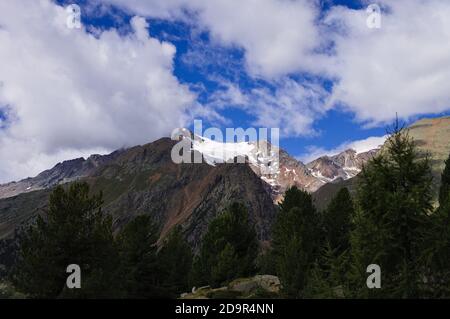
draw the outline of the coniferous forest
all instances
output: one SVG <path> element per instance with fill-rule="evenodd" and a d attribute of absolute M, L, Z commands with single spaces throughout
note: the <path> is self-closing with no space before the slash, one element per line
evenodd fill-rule
<path fill-rule="evenodd" d="M 450 298 L 450 156 L 443 171 L 437 203 L 433 198 L 432 177 L 429 158 L 421 156 L 407 131 L 395 124 L 383 149 L 364 166 L 359 176 L 356 190 L 351 192 L 345 187 L 338 192 L 325 209 L 319 210 L 308 192 L 292 187 L 286 191 L 271 229 L 271 241 L 263 244 L 258 240 L 253 221 L 249 217 L 247 207 L 241 202 L 230 202 L 228 208 L 211 221 L 197 251 L 193 249 L 179 225 L 161 239 L 159 228 L 150 215 L 138 215 L 118 231 L 113 231 L 112 217 L 104 213 L 102 193 L 94 193 L 86 183 L 72 183 L 69 187 L 57 186 L 49 198 L 46 214 L 39 217 L 21 236 L 16 259 L 7 276 L 7 284 L 14 293 L 27 298 L 179 298 L 182 293 L 191 292 L 193 287 L 225 288 L 230 282 L 259 275 L 272 275 L 280 279 L 280 290 L 273 294 L 259 291 L 254 296 L 268 298 Z M 67 285 L 69 264 L 78 264 L 82 274 L 81 289 L 70 289 Z M 233 291 L 217 291 L 212 297 L 234 298 Z"/>

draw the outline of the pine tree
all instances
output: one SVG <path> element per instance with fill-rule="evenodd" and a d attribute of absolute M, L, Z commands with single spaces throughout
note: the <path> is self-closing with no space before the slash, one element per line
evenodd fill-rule
<path fill-rule="evenodd" d="M 354 204 L 348 189 L 343 187 L 332 200 L 324 213 L 324 225 L 327 239 L 331 249 L 335 251 L 338 256 L 350 248 L 350 232 L 352 229 L 352 220 L 354 217 Z"/>
<path fill-rule="evenodd" d="M 192 258 L 193 258 L 191 249 L 189 245 L 183 237 L 181 226 L 177 226 L 168 236 L 158 254 L 158 261 L 163 271 L 162 280 L 164 288 L 168 296 L 175 298 L 179 296 L 180 293 L 187 291 L 189 287 L 188 280 L 192 265 Z"/>
<path fill-rule="evenodd" d="M 438 298 L 443 297 L 447 298 L 450 297 L 450 155 L 445 163 L 445 167 L 441 177 L 441 184 L 439 194 L 439 205 L 432 217 L 433 227 L 430 236 L 427 240 L 428 245 L 426 250 L 429 273 L 427 275 L 430 287 L 428 296 Z"/>
<path fill-rule="evenodd" d="M 441 184 L 439 192 L 439 202 L 440 206 L 444 206 L 448 203 L 448 199 L 450 196 L 450 154 L 449 156 L 445 163 L 445 167 L 443 172 L 441 176 Z"/>
<path fill-rule="evenodd" d="M 232 203 L 228 209 L 213 220 L 210 224 L 207 232 L 203 238 L 199 254 L 195 260 L 192 275 L 192 284 L 198 286 L 205 284 L 213 286 L 219 286 L 225 284 L 233 279 L 253 275 L 256 271 L 255 260 L 258 253 L 258 244 L 255 230 L 248 217 L 248 212 L 245 206 L 239 203 Z"/>
<path fill-rule="evenodd" d="M 114 245 L 111 219 L 104 216 L 101 209 L 102 201 L 101 194 L 89 196 L 89 186 L 85 183 L 74 183 L 66 190 L 60 186 L 55 189 L 51 195 L 49 201 L 48 211 L 45 217 L 38 216 L 35 226 L 31 227 L 21 241 L 18 264 L 12 275 L 12 280 L 17 288 L 31 297 L 41 298 L 72 297 L 95 298 L 116 296 L 117 262 L 117 257 Z M 66 284 L 67 275 L 66 270 L 69 264 L 78 264 L 81 269 L 81 289 L 67 289 Z"/>
<path fill-rule="evenodd" d="M 157 245 L 158 233 L 156 225 L 152 221 L 149 215 L 141 215 L 128 223 L 118 236 L 118 241 L 121 263 L 122 286 L 128 298 L 157 298 L 166 297 L 166 292 L 163 288 L 163 277 L 162 279 L 163 270 L 157 258 Z"/>
<path fill-rule="evenodd" d="M 332 249 L 330 244 L 328 242 L 322 247 L 320 255 L 310 272 L 308 282 L 305 291 L 305 298 L 345 298 L 351 289 L 348 285 L 348 270 L 350 259 L 349 249 L 338 254 L 337 249 Z"/>
<path fill-rule="evenodd" d="M 350 251 L 350 233 L 353 227 L 354 209 L 353 201 L 347 188 L 342 188 L 331 201 L 327 208 L 323 214 L 323 223 L 325 231 L 325 241 L 323 246 L 320 250 L 320 254 L 310 274 L 305 294 L 307 297 L 320 298 L 343 298 L 347 293 L 349 289 L 348 284 L 348 274 Z"/>
<path fill-rule="evenodd" d="M 424 242 L 430 228 L 430 215 L 432 208 L 431 174 L 428 159 L 421 159 L 412 140 L 404 129 L 400 128 L 397 122 L 380 155 L 369 161 L 360 174 L 357 196 L 357 208 L 355 220 L 356 227 L 352 234 L 353 276 L 355 292 L 357 297 L 386 297 L 409 298 L 420 297 L 422 293 L 423 279 L 423 265 L 421 261 Z M 371 264 L 380 265 L 383 279 L 381 289 L 367 289 L 366 284 L 366 267 Z"/>
<path fill-rule="evenodd" d="M 216 259 L 216 263 L 211 266 L 211 273 L 212 281 L 215 285 L 219 285 L 224 284 L 233 279 L 240 276 L 236 276 L 236 269 L 238 269 L 240 261 L 233 247 L 230 243 L 227 243 L 223 249 L 218 255 Z"/>
<path fill-rule="evenodd" d="M 258 255 L 256 263 L 257 263 L 258 273 L 264 275 L 276 275 L 277 273 L 275 260 L 273 252 L 271 248 L 269 247 L 268 247 Z"/>
<path fill-rule="evenodd" d="M 304 297 L 304 290 L 307 284 L 308 274 L 316 260 L 317 252 L 321 238 L 320 220 L 312 202 L 311 194 L 293 187 L 286 191 L 284 199 L 279 208 L 281 208 L 274 226 L 273 233 L 273 254 L 275 261 L 277 273 L 283 286 L 283 291 L 286 296 L 297 298 Z"/>

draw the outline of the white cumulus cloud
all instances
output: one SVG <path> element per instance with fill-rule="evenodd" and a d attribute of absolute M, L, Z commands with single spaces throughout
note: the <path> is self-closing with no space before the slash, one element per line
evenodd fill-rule
<path fill-rule="evenodd" d="M 67 13 L 64 8 L 48 0 L 30 1 L 0 1 L 0 108 L 7 118 L 0 121 L 0 183 L 36 174 L 62 160 L 95 152 L 104 152 L 125 146 L 144 143 L 168 134 L 176 127 L 182 126 L 187 120 L 186 110 L 196 108 L 196 96 L 173 75 L 173 60 L 176 48 L 171 44 L 149 37 L 147 30 L 148 26 L 144 18 L 134 17 L 131 22 L 131 33 L 121 36 L 115 29 L 97 32 L 95 36 L 84 29 L 71 29 L 66 26 Z"/>
<path fill-rule="evenodd" d="M 315 23 L 320 12 L 314 1 L 306 0 L 248 0 L 242 1 L 222 0 L 103 0 L 103 2 L 117 5 L 142 15 L 170 19 L 191 19 L 198 27 L 207 29 L 211 34 L 213 41 L 230 46 L 237 46 L 244 49 L 246 53 L 246 62 L 248 70 L 252 75 L 268 78 L 274 78 L 293 72 L 315 70 L 319 67 L 315 65 L 321 57 L 314 51 L 323 44 Z M 186 12 L 191 14 L 188 18 Z"/>
<path fill-rule="evenodd" d="M 184 19 L 209 31 L 214 42 L 244 49 L 248 74 L 256 78 L 261 77 L 267 80 L 279 81 L 280 77 L 301 72 L 328 77 L 333 83 L 333 91 L 323 110 L 342 107 L 354 113 L 356 121 L 370 125 L 379 125 L 391 121 L 397 113 L 403 119 L 422 114 L 444 112 L 450 110 L 450 91 L 448 87 L 450 78 L 450 0 L 381 0 L 376 2 L 383 8 L 381 29 L 370 29 L 367 25 L 368 14 L 365 7 L 357 11 L 344 6 L 332 6 L 330 11 L 320 15 L 319 0 L 247 0 L 243 1 L 213 0 L 102 0 L 144 15 L 169 19 Z M 324 48 L 328 48 L 328 55 L 323 54 Z M 284 105 L 279 106 L 281 112 Z M 368 4 L 372 1 L 362 1 Z M 267 116 L 273 115 L 268 111 Z"/>
<path fill-rule="evenodd" d="M 343 7 L 335 7 L 327 17 L 327 22 L 340 28 L 341 34 L 335 37 L 335 54 L 329 62 L 328 68 L 337 78 L 330 103 L 341 103 L 356 115 L 357 120 L 375 125 L 391 121 L 397 112 L 400 117 L 405 119 L 420 114 L 445 112 L 450 109 L 450 0 L 398 0 L 394 1 L 378 1 L 386 10 L 382 11 L 380 29 L 369 29 L 366 24 L 367 14 L 365 10 L 353 10 Z"/>
<path fill-rule="evenodd" d="M 273 91 L 265 87 L 257 87 L 247 91 L 243 90 L 235 84 L 228 82 L 221 82 L 223 88 L 211 96 L 208 106 L 214 109 L 218 108 L 237 107 L 244 110 L 254 118 L 252 125 L 261 127 L 274 128 L 279 128 L 282 136 L 313 136 L 318 134 L 315 130 L 313 125 L 316 119 L 320 118 L 326 111 L 324 101 L 327 97 L 327 92 L 320 84 L 307 82 L 308 83 L 302 83 L 285 77 L 275 82 L 275 90 Z"/>
<path fill-rule="evenodd" d="M 195 29 L 210 31 L 212 47 L 238 47 L 244 54 L 243 69 L 255 83 L 262 81 L 267 84 L 241 90 L 238 83 L 230 83 L 212 96 L 208 105 L 200 106 L 195 95 L 173 75 L 173 62 L 176 51 L 172 44 L 148 36 L 146 20 L 137 16 L 131 20 L 131 33 L 125 35 L 114 29 L 104 31 L 66 28 L 66 10 L 48 0 L 6 0 L 0 2 L 0 115 L 0 132 L 0 182 L 34 174 L 71 155 L 108 151 L 122 146 L 143 143 L 169 133 L 174 127 L 183 126 L 188 118 L 187 111 L 225 121 L 210 106 L 226 108 L 229 104 L 240 107 L 255 118 L 253 124 L 269 127 L 280 127 L 283 136 L 315 135 L 314 122 L 333 108 L 342 108 L 354 114 L 356 122 L 374 126 L 389 122 L 397 115 L 403 119 L 429 113 L 437 114 L 450 110 L 450 0 L 381 0 L 377 2 L 383 7 L 381 29 L 369 29 L 366 24 L 367 14 L 366 9 L 356 10 L 334 5 L 328 12 L 320 12 L 318 0 L 95 0 L 94 4 L 116 5 L 134 15 L 185 21 Z M 329 93 L 317 80 L 317 75 L 333 84 Z M 322 48 L 327 48 L 328 54 L 324 56 Z"/>

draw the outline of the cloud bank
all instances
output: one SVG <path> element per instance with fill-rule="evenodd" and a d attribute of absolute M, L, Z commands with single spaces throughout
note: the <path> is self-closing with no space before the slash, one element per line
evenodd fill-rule
<path fill-rule="evenodd" d="M 95 36 L 84 29 L 69 29 L 66 24 L 68 15 L 64 8 L 46 0 L 36 1 L 0 1 L 0 104 L 4 116 L 0 123 L 4 127 L 0 132 L 0 183 L 35 174 L 64 159 L 96 152 L 103 152 L 129 145 L 144 143 L 169 134 L 174 127 L 182 126 L 187 118 L 187 108 L 196 108 L 196 96 L 173 75 L 173 60 L 176 50 L 172 44 L 149 37 L 145 19 L 135 16 L 131 22 L 132 33 L 120 36 L 116 30 L 98 31 Z"/>
<path fill-rule="evenodd" d="M 283 136 L 313 136 L 316 132 L 313 124 L 331 109 L 342 109 L 353 114 L 355 122 L 369 126 L 377 126 L 391 121 L 397 113 L 402 120 L 422 114 L 436 114 L 450 110 L 450 2 L 446 0 L 378 0 L 383 9 L 381 29 L 367 28 L 367 12 L 334 5 L 327 11 L 322 11 L 317 0 L 248 0 L 244 1 L 212 0 L 95 0 L 97 4 L 117 6 L 135 16 L 131 21 L 130 32 L 126 34 L 117 30 L 70 29 L 66 27 L 67 12 L 50 0 L 28 1 L 0 1 L 0 182 L 35 174 L 63 159 L 98 152 L 104 152 L 124 146 L 143 143 L 167 134 L 175 127 L 183 126 L 192 115 L 221 118 L 217 113 L 230 106 L 241 108 L 254 119 L 253 124 L 268 127 L 279 126 Z M 146 17 L 185 22 L 195 30 L 209 32 L 211 47 L 237 48 L 243 52 L 243 71 L 255 84 L 245 89 L 237 83 L 222 81 L 205 105 L 201 106 L 196 95 L 174 75 L 175 45 L 149 36 Z M 322 79 L 330 83 L 326 90 L 321 83 Z"/>
<path fill-rule="evenodd" d="M 417 114 L 439 113 L 450 109 L 450 91 L 447 86 L 450 81 L 450 11 L 450 2 L 445 0 L 398 0 L 394 1 L 378 1 L 387 11 L 382 13 L 382 22 L 380 30 L 364 27 L 368 15 L 363 11 L 358 11 L 336 6 L 327 17 L 327 22 L 341 28 L 343 32 L 334 37 L 336 54 L 331 59 L 329 69 L 337 79 L 330 103 L 343 103 L 344 107 L 354 113 L 358 121 L 376 125 L 392 120 L 397 112 L 400 117 L 406 119 Z"/>
<path fill-rule="evenodd" d="M 331 108 L 339 108 L 353 113 L 356 121 L 369 126 L 385 124 L 393 119 L 397 112 L 400 118 L 407 119 L 416 115 L 442 112 L 450 110 L 450 92 L 448 86 L 450 76 L 450 2 L 445 0 L 399 0 L 393 1 L 381 0 L 377 2 L 383 10 L 381 29 L 371 29 L 367 25 L 368 14 L 365 9 L 356 10 L 341 6 L 332 6 L 328 12 L 321 12 L 317 1 L 311 0 L 288 1 L 284 0 L 250 0 L 237 2 L 225 0 L 206 1 L 202 0 L 170 0 L 162 2 L 155 0 L 103 0 L 146 16 L 188 21 L 208 31 L 214 42 L 244 50 L 247 72 L 256 79 L 262 78 L 276 85 L 281 84 L 278 91 L 284 88 L 285 77 L 302 72 L 315 76 L 325 77 L 332 81 L 332 89 L 325 103 L 310 105 L 299 103 L 297 109 L 304 110 L 303 114 L 288 114 L 296 118 L 293 122 L 311 123 L 324 112 Z M 281 103 L 257 115 L 261 124 L 270 125 L 273 121 L 273 113 L 283 114 L 285 105 Z M 286 132 L 298 136 L 299 131 L 313 131 L 312 127 L 303 126 L 296 131 L 287 127 Z M 310 101 L 324 101 L 320 95 Z M 311 112 L 312 108 L 319 112 Z"/>

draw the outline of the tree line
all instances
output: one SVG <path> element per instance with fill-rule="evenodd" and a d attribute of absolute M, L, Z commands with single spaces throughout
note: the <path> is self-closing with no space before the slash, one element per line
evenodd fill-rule
<path fill-rule="evenodd" d="M 198 252 L 194 255 L 179 225 L 158 245 L 159 230 L 149 216 L 139 216 L 132 220 L 117 234 L 113 234 L 111 218 L 102 212 L 102 194 L 90 195 L 88 184 L 74 183 L 67 189 L 58 186 L 50 196 L 47 215 L 38 218 L 36 224 L 30 228 L 21 241 L 18 260 L 9 277 L 15 288 L 33 298 L 173 298 L 195 286 L 221 287 L 237 278 L 248 277 L 258 273 L 278 275 L 282 285 L 281 297 L 294 298 L 450 298 L 450 156 L 442 174 L 438 206 L 433 204 L 432 178 L 429 159 L 418 151 L 407 131 L 396 124 L 382 150 L 362 168 L 354 196 L 345 187 L 339 191 L 324 211 L 317 210 L 310 194 L 295 187 L 290 188 L 286 192 L 273 227 L 271 247 L 262 249 L 259 245 L 254 227 L 243 204 L 233 203 L 210 223 L 202 241 Z M 70 264 L 78 264 L 82 270 L 82 285 L 80 289 L 68 289 L 66 267 Z M 381 288 L 369 289 L 366 283 L 367 265 L 376 264 L 381 268 Z"/>
<path fill-rule="evenodd" d="M 185 274 L 190 268 L 192 257 L 190 246 L 184 241 L 180 228 L 175 228 L 166 238 L 162 247 L 158 247 L 157 243 L 159 232 L 154 222 L 146 215 L 138 216 L 128 223 L 120 233 L 114 236 L 111 217 L 104 214 L 102 210 L 102 193 L 90 196 L 88 183 L 74 183 L 66 190 L 59 185 L 50 196 L 47 214 L 37 218 L 36 225 L 32 226 L 22 238 L 16 266 L 12 270 L 9 278 L 16 289 L 32 298 L 170 298 L 177 297 L 180 290 L 188 289 Z M 72 264 L 78 265 L 81 270 L 81 289 L 68 289 L 66 282 L 68 275 L 66 267 Z"/>

